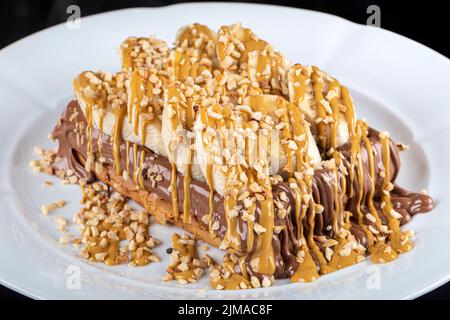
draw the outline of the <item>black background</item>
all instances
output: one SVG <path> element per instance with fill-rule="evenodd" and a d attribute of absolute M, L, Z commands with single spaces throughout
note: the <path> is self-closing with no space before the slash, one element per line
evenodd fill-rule
<path fill-rule="evenodd" d="M 355 22 L 365 24 L 368 17 L 366 11 L 368 6 L 374 4 L 379 6 L 381 10 L 381 27 L 398 33 L 415 40 L 439 52 L 447 57 L 450 57 L 449 31 L 450 9 L 446 8 L 445 3 L 450 1 L 429 0 L 425 1 L 412 1 L 390 0 L 381 1 L 371 0 L 298 0 L 296 1 L 246 1 L 250 2 L 276 4 L 315 10 L 334 14 Z M 66 8 L 73 3 L 80 6 L 82 16 L 129 7 L 152 7 L 190 1 L 160 1 L 130 0 L 126 1 L 112 0 L 16 0 L 7 1 L 3 0 L 0 3 L 0 48 L 35 32 L 67 20 Z M 450 299 L 450 283 L 425 295 L 420 299 Z M 23 299 L 23 296 L 0 285 L 0 299 Z"/>

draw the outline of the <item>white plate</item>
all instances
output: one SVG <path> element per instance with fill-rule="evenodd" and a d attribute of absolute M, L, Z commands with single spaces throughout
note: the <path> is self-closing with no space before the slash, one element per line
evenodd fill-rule
<path fill-rule="evenodd" d="M 0 135 L 1 139 L 0 150 L 0 283 L 34 298 L 177 298 L 182 299 L 201 298 L 374 299 L 414 298 L 448 281 L 450 265 L 450 247 L 449 190 L 450 136 L 449 87 L 450 63 L 448 59 L 417 43 L 384 30 L 354 24 L 340 18 L 316 12 L 272 6 L 241 4 L 191 4 L 152 9 L 132 9 L 106 13 L 82 19 L 80 29 L 70 30 L 63 24 L 32 35 L 0 51 Z M 170 228 L 153 225 L 150 231 L 164 242 L 157 251 L 164 261 L 144 268 L 112 267 L 87 263 L 76 257 L 76 252 L 57 243 L 58 236 L 52 217 L 41 216 L 40 206 L 60 198 L 69 200 L 69 206 L 51 214 L 70 218 L 77 210 L 80 192 L 77 187 L 55 186 L 49 189 L 40 188 L 42 181 L 55 178 L 30 173 L 26 163 L 33 158 L 32 149 L 34 145 L 51 146 L 45 139 L 72 94 L 71 82 L 74 76 L 84 69 L 119 70 L 119 60 L 115 50 L 126 36 L 154 34 L 171 43 L 179 27 L 194 22 L 204 23 L 213 28 L 240 21 L 271 43 L 292 61 L 317 65 L 335 76 L 351 88 L 360 116 L 367 118 L 373 127 L 389 131 L 396 140 L 411 145 L 411 151 L 401 157 L 404 165 L 400 175 L 401 184 L 414 190 L 428 189 L 436 200 L 437 206 L 431 213 L 415 217 L 408 227 L 416 232 L 415 248 L 392 263 L 374 266 L 367 261 L 321 278 L 315 283 L 305 284 L 278 281 L 275 287 L 256 290 L 221 292 L 200 289 L 208 287 L 206 279 L 198 284 L 186 287 L 161 281 L 168 258 L 163 252 L 169 245 Z M 73 270 L 80 270 L 81 288 L 77 289 L 67 285 Z"/>

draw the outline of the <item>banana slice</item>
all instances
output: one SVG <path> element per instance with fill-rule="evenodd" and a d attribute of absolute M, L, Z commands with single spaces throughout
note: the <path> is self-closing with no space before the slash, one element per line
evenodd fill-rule
<path fill-rule="evenodd" d="M 280 94 L 281 90 L 281 81 L 291 64 L 286 60 L 282 54 L 276 51 L 266 41 L 259 39 L 249 28 L 244 28 L 239 24 L 228 26 L 222 26 L 217 34 L 219 35 L 216 48 L 218 64 L 223 71 L 234 71 L 249 79 L 253 87 L 258 87 L 262 89 L 264 93 Z"/>
<path fill-rule="evenodd" d="M 303 118 L 299 110 L 280 96 L 270 95 L 260 95 L 245 98 L 245 104 L 234 107 L 230 104 L 224 105 L 215 104 L 209 107 L 201 109 L 197 116 L 195 124 L 196 143 L 199 165 L 206 180 L 215 191 L 222 195 L 226 194 L 228 168 L 232 166 L 241 166 L 253 169 L 256 174 L 274 175 L 282 171 L 301 171 L 303 168 L 318 164 L 321 160 L 320 154 L 309 130 L 309 126 Z M 268 167 L 268 172 L 261 172 Z"/>
<path fill-rule="evenodd" d="M 187 80 L 194 82 L 199 85 L 203 85 L 203 75 L 207 74 L 212 77 L 213 68 L 215 57 L 215 46 L 217 35 L 206 26 L 199 24 L 193 24 L 182 28 L 178 32 L 175 43 L 175 48 L 170 52 L 167 70 L 169 75 L 172 80 L 179 81 L 183 83 Z"/>
<path fill-rule="evenodd" d="M 74 86 L 75 96 L 89 123 L 95 128 L 108 135 L 113 136 L 115 126 L 118 121 L 122 121 L 122 139 L 133 143 L 145 145 L 147 148 L 160 155 L 166 156 L 161 134 L 161 116 L 156 113 L 149 113 L 150 108 L 155 108 L 156 104 L 150 104 L 151 100 L 144 106 L 143 100 L 147 100 L 145 93 L 155 88 L 159 82 L 155 82 L 155 86 L 150 85 L 152 82 L 141 77 L 138 72 L 133 73 L 129 79 L 126 79 L 125 74 L 121 72 L 115 75 L 107 73 L 101 72 L 96 73 L 88 71 L 80 74 L 74 81 Z M 123 122 L 114 110 L 114 104 L 119 104 L 124 106 L 122 116 Z M 143 88 L 142 95 L 136 92 Z M 156 99 L 156 94 L 151 98 Z M 154 103 L 161 103 L 157 101 Z"/>
<path fill-rule="evenodd" d="M 191 51 L 180 48 L 177 48 L 171 51 L 167 64 L 167 71 L 170 79 L 174 81 L 179 81 L 183 83 L 188 80 L 199 85 L 203 84 L 205 75 L 212 78 L 212 61 L 204 54 L 199 55 Z"/>
<path fill-rule="evenodd" d="M 194 135 L 192 131 L 194 122 L 195 114 L 194 106 L 190 98 L 182 94 L 180 88 L 183 84 L 176 82 L 166 88 L 166 92 L 164 109 L 162 115 L 162 140 L 164 144 L 165 151 L 171 163 L 175 164 L 177 171 L 184 175 L 191 170 L 191 175 L 194 179 L 205 180 L 198 164 L 194 141 Z"/>
<path fill-rule="evenodd" d="M 180 28 L 177 34 L 175 43 L 175 47 L 179 47 L 184 49 L 189 48 L 197 51 L 202 54 L 205 53 L 210 59 L 215 60 L 215 47 L 217 39 L 217 34 L 206 26 L 201 24 L 196 23 Z"/>
<path fill-rule="evenodd" d="M 325 150 L 341 146 L 349 141 L 349 125 L 351 126 L 356 117 L 351 98 L 346 88 L 341 86 L 337 80 L 316 67 L 307 67 L 297 64 L 289 69 L 287 76 L 287 82 L 286 86 L 288 89 L 285 95 L 288 96 L 290 102 L 299 107 L 306 119 L 312 126 L 311 130 L 317 138 L 317 143 Z"/>
<path fill-rule="evenodd" d="M 126 72 L 130 72 L 137 68 L 144 68 L 152 70 L 164 70 L 169 53 L 169 49 L 166 42 L 152 37 L 130 37 L 123 41 L 119 48 L 119 52 L 122 62 L 122 70 Z"/>

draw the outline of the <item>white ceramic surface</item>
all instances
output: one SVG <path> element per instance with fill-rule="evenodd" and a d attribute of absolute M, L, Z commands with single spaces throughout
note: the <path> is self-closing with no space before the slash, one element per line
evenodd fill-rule
<path fill-rule="evenodd" d="M 0 51 L 0 268 L 0 283 L 34 298 L 76 299 L 80 298 L 133 299 L 158 298 L 191 299 L 195 298 L 338 299 L 403 299 L 416 297 L 448 281 L 450 268 L 450 197 L 445 193 L 450 191 L 450 171 L 446 168 L 450 162 L 450 114 L 448 110 L 450 98 L 450 60 L 413 41 L 381 29 L 354 24 L 338 17 L 310 11 L 270 6 L 242 4 L 191 4 L 152 9 L 132 9 L 106 13 L 81 19 L 81 29 L 70 30 L 63 24 L 32 35 Z M 74 76 L 84 69 L 119 70 L 119 59 L 115 49 L 126 36 L 154 34 L 171 43 L 179 27 L 194 22 L 201 22 L 213 28 L 238 21 L 252 29 L 286 55 L 291 61 L 317 65 L 336 77 L 351 89 L 360 117 L 364 117 L 376 128 L 389 131 L 396 140 L 411 145 L 410 151 L 402 156 L 403 165 L 399 179 L 402 185 L 413 190 L 427 189 L 437 201 L 437 207 L 431 213 L 415 217 L 408 227 L 416 232 L 415 249 L 389 264 L 374 266 L 367 261 L 324 277 L 311 284 L 292 284 L 287 281 L 278 281 L 275 287 L 256 290 L 221 292 L 202 289 L 208 287 L 206 279 L 197 284 L 185 287 L 174 283 L 163 283 L 161 279 L 168 261 L 165 249 L 170 245 L 169 238 L 174 228 L 153 225 L 150 232 L 164 242 L 156 251 L 163 259 L 162 263 L 142 268 L 110 267 L 87 263 L 77 258 L 76 251 L 58 244 L 58 235 L 52 217 L 44 217 L 39 211 L 40 206 L 60 198 L 68 200 L 70 205 L 51 214 L 70 218 L 77 210 L 80 193 L 77 187 L 62 186 L 56 179 L 31 173 L 27 164 L 34 157 L 32 149 L 34 145 L 51 146 L 46 138 L 72 94 L 71 82 Z M 81 289 L 72 289 L 67 284 L 73 270 L 80 270 Z M 47 189 L 40 187 L 44 180 L 56 181 L 55 187 Z"/>

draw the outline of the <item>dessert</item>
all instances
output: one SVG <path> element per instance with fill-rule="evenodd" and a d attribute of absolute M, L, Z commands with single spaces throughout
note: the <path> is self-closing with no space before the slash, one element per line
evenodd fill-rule
<path fill-rule="evenodd" d="M 221 27 L 217 33 L 203 25 L 194 24 L 181 29 L 172 49 L 164 41 L 152 38 L 128 38 L 121 45 L 122 70 L 116 73 L 84 71 L 74 79 L 75 100 L 70 102 L 50 136 L 59 143 L 51 166 L 58 172 L 73 171 L 82 183 L 99 180 L 140 204 L 160 223 L 175 224 L 214 246 L 228 251 L 222 265 L 211 264 L 211 285 L 218 289 L 239 289 L 270 286 L 278 278 L 289 278 L 296 282 L 312 282 L 320 276 L 359 262 L 369 255 L 374 263 L 385 263 L 412 249 L 412 232 L 399 229 L 415 214 L 430 211 L 435 204 L 427 194 L 407 191 L 395 183 L 400 168 L 399 149 L 387 132 L 379 132 L 358 117 L 349 90 L 336 79 L 318 68 L 291 63 L 268 43 L 240 24 Z M 179 272 L 189 272 L 192 282 L 201 276 L 202 268 L 191 260 L 185 262 L 177 260 L 173 268 L 182 266 Z"/>

